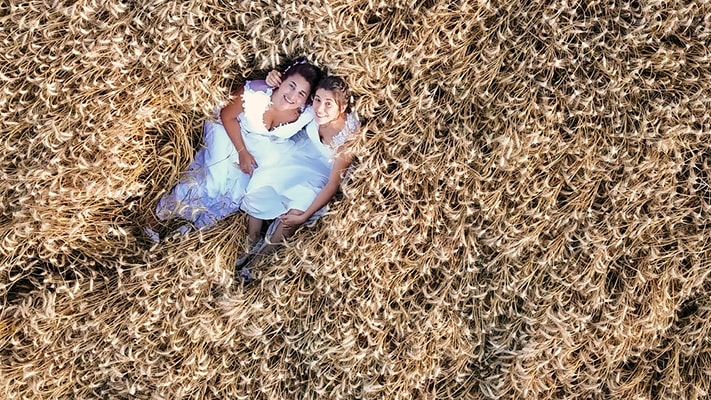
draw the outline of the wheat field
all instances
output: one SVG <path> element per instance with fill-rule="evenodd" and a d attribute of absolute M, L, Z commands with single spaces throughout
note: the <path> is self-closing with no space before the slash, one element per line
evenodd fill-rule
<path fill-rule="evenodd" d="M 85 0 L 19 1 L 0 1 L 0 392 L 8 399 L 452 399 L 698 399 L 711 397 L 711 247 L 708 243 L 711 211 L 711 4 L 708 0 L 390 1 Z M 177 182 L 201 144 L 201 123 L 229 99 L 230 88 L 302 55 L 350 83 L 363 128 L 355 144 L 357 161 L 330 213 L 312 229 L 302 229 L 281 251 L 254 266 L 256 281 L 246 285 L 234 281 L 232 264 L 244 248 L 246 218 L 238 214 L 203 232 L 172 238 L 151 249 L 139 228 L 162 194 Z"/>

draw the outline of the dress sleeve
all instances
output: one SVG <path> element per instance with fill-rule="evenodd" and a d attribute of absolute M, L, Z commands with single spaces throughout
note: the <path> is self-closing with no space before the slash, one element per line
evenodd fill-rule
<path fill-rule="evenodd" d="M 356 114 L 352 112 L 347 115 L 346 124 L 346 128 L 347 132 L 348 140 L 352 139 L 357 133 L 361 126 Z"/>
<path fill-rule="evenodd" d="M 250 81 L 246 81 L 245 88 L 249 87 L 249 89 L 253 91 L 265 92 L 269 91 L 270 93 L 272 89 L 273 88 L 268 85 L 267 84 L 265 80 L 254 80 Z"/>
<path fill-rule="evenodd" d="M 263 126 L 262 117 L 271 102 L 271 88 L 265 85 L 265 90 L 256 90 L 260 83 L 265 81 L 247 81 L 244 86 L 244 90 L 242 94 L 243 109 L 244 117 L 253 121 L 253 126 L 259 131 Z"/>
<path fill-rule="evenodd" d="M 344 144 L 346 142 L 355 138 L 360 127 L 360 123 L 354 113 L 349 113 L 346 118 L 346 123 L 342 131 L 337 134 L 334 138 L 334 147 L 337 148 Z"/>

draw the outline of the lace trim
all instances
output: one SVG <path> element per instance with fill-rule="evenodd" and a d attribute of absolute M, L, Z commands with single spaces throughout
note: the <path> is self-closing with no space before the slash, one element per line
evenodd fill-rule
<path fill-rule="evenodd" d="M 334 150 L 353 138 L 360 127 L 360 124 L 357 118 L 353 113 L 349 113 L 347 116 L 345 125 L 343 129 L 336 135 L 332 138 L 332 142 L 330 146 Z"/>
<path fill-rule="evenodd" d="M 252 89 L 252 81 L 247 81 L 244 86 L 244 90 L 241 96 L 242 101 L 243 111 L 245 114 L 255 118 L 259 115 L 259 122 L 266 130 L 266 125 L 264 124 L 263 115 L 271 104 L 271 99 L 272 89 L 268 87 L 264 91 Z"/>
<path fill-rule="evenodd" d="M 244 87 L 245 89 L 242 94 L 243 108 L 243 113 L 249 118 L 253 118 L 264 130 L 264 132 L 252 132 L 255 134 L 267 137 L 274 141 L 286 140 L 295 134 L 313 118 L 313 111 L 309 108 L 302 110 L 296 120 L 291 122 L 284 122 L 274 126 L 270 130 L 266 125 L 264 121 L 264 112 L 272 105 L 271 97 L 273 89 L 265 85 L 263 90 L 252 87 L 252 81 L 247 81 Z M 257 83 L 257 87 L 262 86 Z"/>

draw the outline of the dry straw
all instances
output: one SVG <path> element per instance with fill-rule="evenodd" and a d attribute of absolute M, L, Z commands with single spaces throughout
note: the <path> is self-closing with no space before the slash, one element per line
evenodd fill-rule
<path fill-rule="evenodd" d="M 0 391 L 8 398 L 232 398 L 236 399 L 351 398 L 552 398 L 708 398 L 711 380 L 709 244 L 711 140 L 710 2 L 428 1 L 82 1 L 0 1 L 0 210 Z M 200 143 L 200 123 L 228 99 L 229 87 L 303 54 L 351 84 L 364 129 L 356 145 L 358 160 L 342 196 L 315 229 L 301 230 L 283 251 L 255 266 L 256 281 L 248 286 L 234 284 L 232 266 L 243 244 L 244 216 L 231 217 L 210 230 L 167 241 L 150 252 L 138 228 L 163 193 L 178 181 Z"/>

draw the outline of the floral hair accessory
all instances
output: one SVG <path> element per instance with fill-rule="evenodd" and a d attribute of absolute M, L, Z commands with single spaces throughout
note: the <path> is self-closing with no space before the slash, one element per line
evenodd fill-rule
<path fill-rule="evenodd" d="M 297 65 L 309 63 L 305 57 L 301 57 L 297 59 L 290 65 L 284 70 L 284 74 L 285 73 L 291 69 L 293 67 Z"/>

